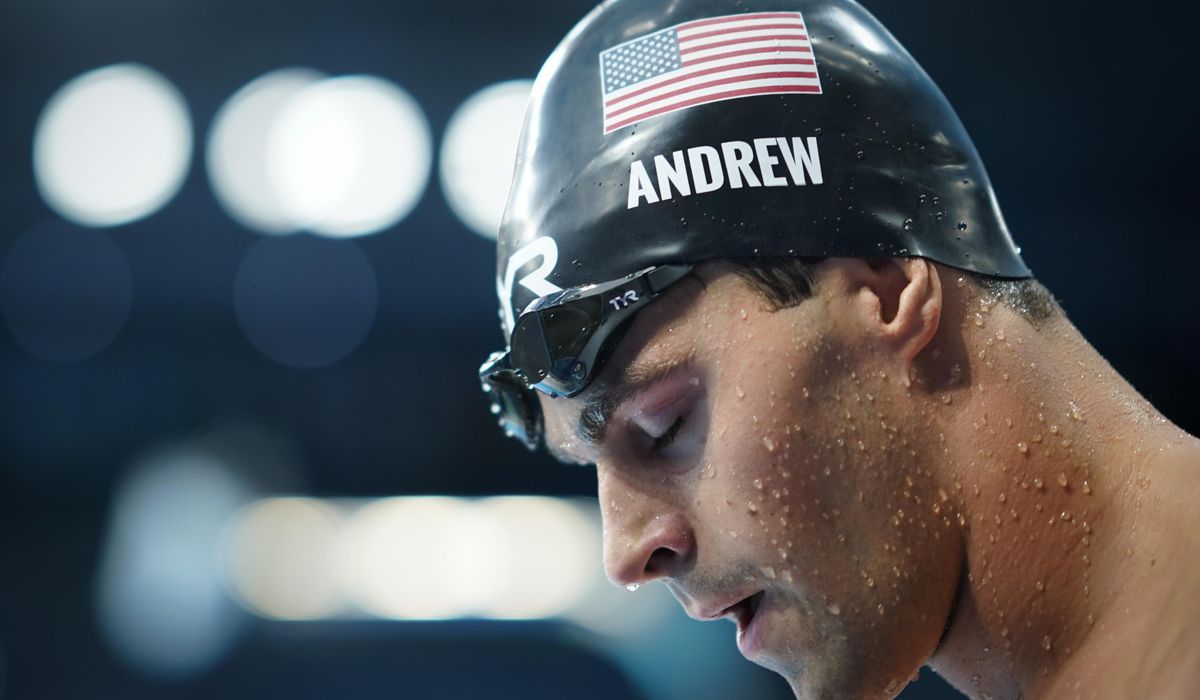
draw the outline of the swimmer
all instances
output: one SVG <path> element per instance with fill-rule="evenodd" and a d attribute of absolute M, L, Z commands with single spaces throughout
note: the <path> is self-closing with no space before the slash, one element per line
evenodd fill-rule
<path fill-rule="evenodd" d="M 1021 259 L 974 146 L 943 95 L 905 49 L 865 10 L 850 0 L 617 0 L 602 4 L 578 25 L 550 57 L 535 84 L 499 241 L 497 283 L 507 347 L 484 363 L 480 375 L 503 427 L 533 450 L 543 445 L 563 462 L 595 466 L 603 524 L 605 573 L 620 587 L 664 583 L 691 617 L 733 620 L 741 653 L 786 677 L 798 698 L 891 698 L 926 664 L 971 698 L 1194 698 L 1200 696 L 1200 442 L 1162 416 L 1090 346 Z"/>

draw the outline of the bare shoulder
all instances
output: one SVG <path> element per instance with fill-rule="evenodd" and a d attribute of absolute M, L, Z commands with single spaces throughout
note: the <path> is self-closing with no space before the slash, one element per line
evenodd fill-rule
<path fill-rule="evenodd" d="M 1162 698 L 1166 700 L 1200 698 L 1200 553 L 1195 553 L 1185 563 L 1170 590 L 1160 620 L 1151 626 L 1152 632 L 1148 636 L 1130 689 L 1142 697 Z"/>

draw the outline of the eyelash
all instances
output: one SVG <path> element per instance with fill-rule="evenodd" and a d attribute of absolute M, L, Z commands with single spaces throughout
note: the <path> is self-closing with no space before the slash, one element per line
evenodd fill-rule
<path fill-rule="evenodd" d="M 669 446 L 675 439 L 683 427 L 687 417 L 685 415 L 677 418 L 671 426 L 660 436 L 653 439 L 652 446 L 652 452 L 658 452 Z"/>

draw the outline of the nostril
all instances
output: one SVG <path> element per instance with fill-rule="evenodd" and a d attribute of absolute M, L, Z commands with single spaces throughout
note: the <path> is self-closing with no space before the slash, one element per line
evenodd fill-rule
<path fill-rule="evenodd" d="M 651 577 L 656 577 L 669 575 L 672 565 L 678 554 L 673 550 L 666 547 L 658 547 L 651 555 L 647 561 L 645 569 L 645 574 Z"/>

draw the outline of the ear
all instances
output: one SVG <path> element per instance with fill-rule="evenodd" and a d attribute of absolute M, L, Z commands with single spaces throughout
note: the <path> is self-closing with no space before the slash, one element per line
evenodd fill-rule
<path fill-rule="evenodd" d="M 917 355 L 931 343 L 939 326 L 944 301 L 938 272 L 934 264 L 922 258 L 833 258 L 821 264 L 823 280 L 836 279 L 835 288 L 839 287 L 849 295 L 856 318 L 871 335 L 882 341 L 899 365 L 900 375 L 907 386 L 911 374 L 912 365 Z"/>

